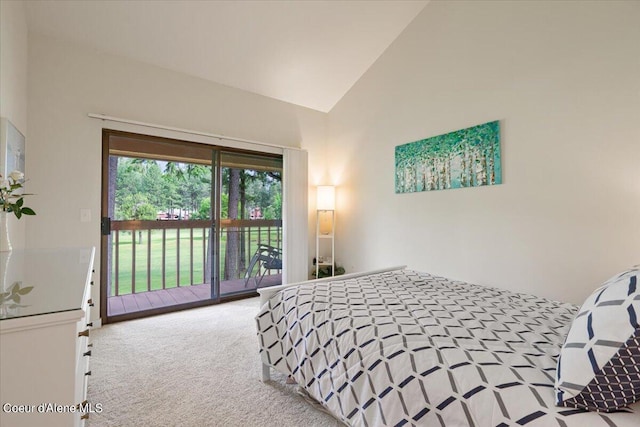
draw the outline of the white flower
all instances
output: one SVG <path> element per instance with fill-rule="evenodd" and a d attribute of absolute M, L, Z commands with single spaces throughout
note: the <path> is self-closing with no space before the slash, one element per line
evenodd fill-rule
<path fill-rule="evenodd" d="M 14 170 L 9 175 L 10 178 L 15 182 L 19 181 L 23 179 L 24 179 L 24 173 L 20 172 L 22 171 Z"/>
<path fill-rule="evenodd" d="M 24 174 L 17 170 L 13 170 L 6 179 L 0 174 L 0 209 L 4 212 L 13 212 L 18 219 L 20 219 L 22 215 L 36 215 L 35 210 L 23 205 L 23 197 L 30 194 L 22 193 L 21 189 L 23 188 Z"/>

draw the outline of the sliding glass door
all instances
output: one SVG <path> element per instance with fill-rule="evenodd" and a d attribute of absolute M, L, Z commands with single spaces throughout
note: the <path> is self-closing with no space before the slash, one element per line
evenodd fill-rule
<path fill-rule="evenodd" d="M 282 159 L 238 152 L 220 151 L 220 258 L 220 275 L 221 283 L 220 292 L 222 296 L 252 291 L 259 287 L 281 284 L 282 277 Z"/>
<path fill-rule="evenodd" d="M 269 155 L 240 152 L 213 146 L 105 130 L 103 136 L 102 302 L 101 313 L 106 322 L 126 319 L 219 302 L 229 298 L 255 294 L 256 287 L 280 284 L 282 268 L 281 158 Z"/>

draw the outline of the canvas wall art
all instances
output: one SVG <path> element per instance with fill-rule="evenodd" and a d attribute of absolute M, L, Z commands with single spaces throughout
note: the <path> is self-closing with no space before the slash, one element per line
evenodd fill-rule
<path fill-rule="evenodd" d="M 397 146 L 395 150 L 395 193 L 406 193 L 491 185 L 502 184 L 502 178 L 499 120 Z"/>
<path fill-rule="evenodd" d="M 0 174 L 6 177 L 11 171 L 18 170 L 24 173 L 25 167 L 25 138 L 15 126 L 7 118 L 0 118 Z"/>

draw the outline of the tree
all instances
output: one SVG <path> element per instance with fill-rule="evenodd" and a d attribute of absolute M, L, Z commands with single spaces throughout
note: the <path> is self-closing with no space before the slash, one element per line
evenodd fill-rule
<path fill-rule="evenodd" d="M 225 266 L 225 280 L 236 278 L 238 267 L 238 252 L 240 236 L 237 227 L 228 227 L 227 232 Z M 241 170 L 236 168 L 229 169 L 228 194 L 229 199 L 228 214 L 228 219 L 239 219 L 239 212 L 241 180 Z"/>
<path fill-rule="evenodd" d="M 108 166 L 109 167 L 108 178 L 108 191 L 107 216 L 110 220 L 115 218 L 116 189 L 118 165 L 119 157 L 110 154 Z M 107 276 L 107 294 L 111 296 L 111 279 L 112 272 L 111 268 L 107 268 L 106 274 Z M 107 265 L 112 266 L 112 250 L 107 250 Z M 111 248 L 112 240 L 110 235 L 108 241 L 109 248 Z"/>
<path fill-rule="evenodd" d="M 127 195 L 118 207 L 119 212 L 119 216 L 132 220 L 156 220 L 157 208 L 148 202 L 148 198 L 145 194 L 137 193 L 139 194 Z M 142 242 L 142 232 L 139 230 L 138 237 L 138 241 Z"/>
<path fill-rule="evenodd" d="M 199 207 L 197 211 L 193 212 L 191 219 L 196 219 L 200 220 L 205 219 L 209 219 L 211 216 L 211 202 L 210 197 L 206 197 L 201 200 L 199 204 Z"/>

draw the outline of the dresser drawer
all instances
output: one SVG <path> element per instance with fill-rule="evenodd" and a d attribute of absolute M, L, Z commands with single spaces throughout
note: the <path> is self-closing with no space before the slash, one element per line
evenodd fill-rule
<path fill-rule="evenodd" d="M 0 268 L 10 282 L 20 282 L 24 289 L 31 288 L 21 296 L 19 309 L 0 318 L 0 395 L 3 401 L 18 407 L 27 407 L 35 409 L 28 413 L 17 411 L 0 411 L 0 426 L 31 427 L 36 426 L 59 427 L 82 426 L 84 422 L 77 406 L 86 400 L 87 379 L 90 369 L 88 353 L 91 349 L 91 294 L 94 252 L 94 248 L 50 248 L 46 249 L 15 250 L 3 259 L 0 253 Z"/>
<path fill-rule="evenodd" d="M 75 417 L 75 426 L 83 426 L 90 415 L 88 412 L 90 407 L 87 397 L 87 392 L 88 382 L 91 375 L 90 361 L 93 349 L 91 342 L 91 335 L 93 324 L 91 321 L 91 314 L 94 304 L 91 295 L 93 280 L 93 271 L 88 277 L 84 295 L 82 308 L 84 312 L 84 316 L 77 324 L 76 362 L 75 385 L 75 400 L 77 403 L 79 411 Z"/>

